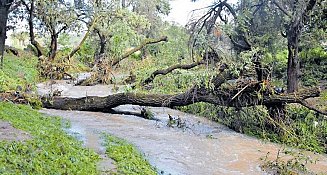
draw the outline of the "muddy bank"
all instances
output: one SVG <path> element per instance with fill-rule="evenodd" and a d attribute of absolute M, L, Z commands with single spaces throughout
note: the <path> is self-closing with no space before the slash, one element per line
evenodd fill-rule
<path fill-rule="evenodd" d="M 26 132 L 15 128 L 8 122 L 0 120 L 0 141 L 24 141 L 32 138 L 32 136 L 28 133 Z"/>

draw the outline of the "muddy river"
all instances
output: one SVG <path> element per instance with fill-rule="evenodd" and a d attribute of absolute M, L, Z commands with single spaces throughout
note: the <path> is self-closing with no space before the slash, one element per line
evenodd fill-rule
<path fill-rule="evenodd" d="M 105 132 L 127 140 L 132 143 L 143 153 L 153 166 L 157 168 L 161 174 L 182 175 L 192 175 L 249 174 L 265 174 L 260 167 L 261 162 L 260 158 L 264 158 L 269 151 L 269 158 L 274 160 L 278 151 L 282 146 L 276 144 L 268 143 L 235 132 L 221 125 L 204 118 L 167 108 L 149 108 L 158 120 L 149 120 L 130 115 L 124 115 L 96 112 L 72 111 L 67 111 L 48 109 L 42 109 L 41 112 L 46 114 L 59 116 L 71 122 L 71 127 L 68 132 L 76 134 L 77 138 L 83 141 L 85 146 L 94 150 L 100 154 L 104 159 L 101 166 L 105 169 L 109 169 L 114 168 L 110 159 L 106 158 L 104 154 L 105 150 L 101 145 L 102 141 L 100 137 L 101 133 Z M 90 95 L 105 96 L 117 91 L 117 87 L 100 85 L 94 86 L 74 86 L 66 81 L 47 82 L 38 85 L 40 95 L 46 93 L 51 89 L 57 89 L 62 90 L 62 96 L 79 97 Z M 307 154 L 319 159 L 318 163 L 310 165 L 310 169 L 320 173 L 327 173 L 327 157 L 324 155 Z M 168 120 L 168 114 L 176 118 L 180 118 L 183 124 L 182 128 L 175 126 L 171 127 L 167 126 Z M 124 105 L 116 108 L 116 110 L 123 111 L 140 111 L 140 106 Z M 123 87 L 119 87 L 118 92 L 123 91 Z"/>

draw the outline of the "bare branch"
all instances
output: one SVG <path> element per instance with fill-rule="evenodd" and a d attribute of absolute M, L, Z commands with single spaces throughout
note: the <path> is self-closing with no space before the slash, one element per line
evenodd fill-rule
<path fill-rule="evenodd" d="M 201 61 L 198 61 L 191 64 L 177 64 L 172 66 L 165 69 L 157 70 L 152 73 L 149 77 L 139 84 L 141 84 L 143 86 L 146 84 L 150 83 L 154 80 L 157 75 L 165 75 L 171 72 L 176 69 L 191 69 L 195 67 L 205 63 L 202 59 Z"/>

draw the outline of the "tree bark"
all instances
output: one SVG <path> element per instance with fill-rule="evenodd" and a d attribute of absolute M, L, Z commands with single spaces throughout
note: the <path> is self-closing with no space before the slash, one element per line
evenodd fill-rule
<path fill-rule="evenodd" d="M 50 48 L 49 57 L 49 61 L 53 61 L 54 60 L 57 53 L 58 45 L 58 33 L 57 35 L 55 31 L 53 31 L 53 33 L 51 35 L 51 41 Z"/>
<path fill-rule="evenodd" d="M 105 49 L 107 41 L 106 40 L 105 36 L 103 35 L 98 31 L 98 33 L 97 31 L 100 41 L 100 48 L 99 55 L 101 55 L 105 53 Z"/>
<path fill-rule="evenodd" d="M 186 64 L 184 65 L 180 64 L 174 65 L 165 69 L 157 70 L 152 73 L 149 77 L 142 82 L 141 81 L 141 85 L 145 85 L 150 83 L 153 82 L 153 81 L 157 75 L 165 75 L 171 72 L 176 69 L 191 69 L 195 67 L 205 63 L 202 59 L 201 61 L 198 61 L 191 64 Z"/>
<path fill-rule="evenodd" d="M 35 6 L 34 1 L 36 0 L 31 0 L 30 3 L 31 4 L 29 8 L 28 4 L 23 0 L 21 0 L 22 3 L 25 7 L 29 13 L 28 21 L 29 29 L 30 41 L 32 45 L 36 48 L 37 52 L 37 56 L 39 57 L 43 55 L 45 56 L 47 54 L 44 51 L 44 50 L 40 44 L 36 41 L 34 31 L 34 26 L 33 19 Z"/>
<path fill-rule="evenodd" d="M 288 47 L 288 55 L 287 78 L 287 92 L 294 92 L 298 90 L 298 76 L 299 66 L 298 51 L 299 45 L 298 47 L 299 41 L 299 39 L 301 28 L 300 26 L 291 26 L 288 31 L 287 33 Z"/>
<path fill-rule="evenodd" d="M 257 97 L 250 92 L 244 93 L 238 97 L 238 100 L 230 100 L 232 95 L 226 93 L 228 92 L 218 92 L 216 93 L 210 92 L 202 88 L 193 88 L 184 93 L 173 95 L 154 94 L 122 93 L 115 94 L 104 97 L 90 96 L 80 98 L 60 97 L 55 97 L 50 100 L 43 99 L 43 106 L 46 108 L 69 110 L 96 111 L 107 111 L 120 105 L 130 104 L 143 106 L 164 107 L 184 106 L 199 102 L 205 102 L 221 106 L 236 107 L 238 108 L 259 105 L 282 104 L 289 103 L 301 103 L 302 99 L 319 96 L 319 92 L 318 89 L 312 89 L 301 92 L 297 94 L 280 95 L 266 96 L 261 99 Z"/>
<path fill-rule="evenodd" d="M 14 0 L 0 0 L 0 47 L 1 65 L 1 69 L 3 66 L 3 57 L 5 46 L 6 35 L 7 25 L 8 13 L 9 15 L 9 9 L 13 1 Z"/>
<path fill-rule="evenodd" d="M 287 27 L 287 32 L 286 32 L 288 44 L 288 56 L 287 79 L 287 92 L 294 92 L 298 90 L 298 83 L 299 61 L 298 57 L 299 47 L 299 39 L 302 33 L 302 30 L 305 24 L 308 19 L 307 18 L 308 14 L 312 11 L 316 4 L 317 0 L 299 1 L 293 2 L 295 3 L 290 6 L 293 6 L 292 13 L 291 13 L 284 8 L 277 0 L 272 1 L 284 14 L 288 16 L 291 20 Z"/>

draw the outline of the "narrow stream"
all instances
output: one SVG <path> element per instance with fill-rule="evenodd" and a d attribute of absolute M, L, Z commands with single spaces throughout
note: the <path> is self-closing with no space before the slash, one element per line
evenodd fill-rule
<path fill-rule="evenodd" d="M 181 175 L 208 175 L 233 174 L 237 175 L 242 174 L 265 174 L 260 168 L 261 161 L 260 158 L 264 158 L 269 151 L 270 159 L 276 158 L 276 155 L 281 146 L 270 143 L 265 143 L 257 139 L 246 136 L 235 132 L 221 125 L 204 118 L 167 108 L 149 108 L 160 121 L 148 120 L 134 116 L 128 115 L 121 115 L 97 112 L 71 111 L 67 111 L 48 109 L 42 109 L 41 112 L 50 115 L 60 116 L 65 119 L 71 121 L 72 126 L 69 132 L 76 133 L 83 142 L 85 146 L 95 150 L 107 161 L 102 161 L 102 166 L 109 169 L 112 168 L 110 159 L 106 159 L 104 153 L 104 149 L 101 145 L 100 133 L 105 132 L 127 140 L 137 146 L 145 155 L 149 160 L 162 174 Z M 57 81 L 53 84 L 45 83 L 38 85 L 40 95 L 48 92 L 50 86 L 54 89 L 62 90 L 62 96 L 77 97 L 81 97 L 86 95 L 94 95 L 103 96 L 111 94 L 113 87 L 101 85 L 84 87 L 73 86 L 65 81 Z M 323 155 L 312 155 L 321 160 L 316 164 L 310 165 L 311 169 L 317 172 L 323 173 L 327 172 L 327 157 Z M 183 123 L 183 128 L 167 126 L 168 120 L 168 114 L 177 118 L 179 117 Z M 124 105 L 115 109 L 122 111 L 140 111 L 140 106 Z"/>

